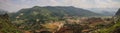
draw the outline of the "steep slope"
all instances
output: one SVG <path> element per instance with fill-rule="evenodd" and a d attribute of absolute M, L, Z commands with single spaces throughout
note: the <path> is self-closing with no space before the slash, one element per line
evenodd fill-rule
<path fill-rule="evenodd" d="M 120 7 L 116 14 L 116 16 L 120 16 Z"/>
<path fill-rule="evenodd" d="M 116 23 L 110 23 L 114 25 L 109 26 L 111 27 L 100 29 L 100 31 L 99 29 L 100 33 L 120 33 L 120 8 L 115 15 L 114 22 Z"/>
<path fill-rule="evenodd" d="M 120 33 L 120 7 L 115 16 L 118 18 L 115 25 L 115 29 L 111 32 L 114 33 Z"/>
<path fill-rule="evenodd" d="M 20 32 L 16 27 L 11 24 L 9 18 L 8 14 L 4 13 L 0 14 L 0 33 L 20 33 Z M 4 12 L 5 11 L 0 11 L 0 12 Z"/>
<path fill-rule="evenodd" d="M 114 20 L 116 21 L 120 21 L 120 7 L 114 16 Z"/>

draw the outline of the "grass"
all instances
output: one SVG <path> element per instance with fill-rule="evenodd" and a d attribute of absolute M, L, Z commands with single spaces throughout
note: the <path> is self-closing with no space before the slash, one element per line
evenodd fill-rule
<path fill-rule="evenodd" d="M 112 26 L 108 28 L 103 28 L 98 31 L 101 33 L 110 33 L 115 29 L 118 27 L 120 27 L 120 22 L 115 23 L 113 26 Z"/>

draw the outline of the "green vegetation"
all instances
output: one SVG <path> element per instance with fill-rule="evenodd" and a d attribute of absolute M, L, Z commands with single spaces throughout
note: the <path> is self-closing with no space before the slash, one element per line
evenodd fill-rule
<path fill-rule="evenodd" d="M 17 12 L 17 13 L 12 13 L 12 14 L 10 14 L 10 21 L 12 21 L 12 23 L 14 23 L 16 27 L 17 26 L 17 27 L 20 27 L 21 29 L 25 29 L 25 30 L 34 30 L 34 29 L 37 29 L 38 28 L 41 29 L 42 26 L 41 26 L 41 24 L 45 24 L 45 23 L 51 23 L 51 22 L 55 22 L 55 21 L 61 21 L 61 20 L 65 20 L 65 18 L 64 17 L 74 17 L 74 16 L 82 17 L 82 16 L 96 16 L 96 15 L 101 15 L 96 13 L 92 12 L 88 10 L 85 10 L 85 9 L 79 9 L 79 8 L 75 8 L 75 7 L 59 7 L 58 5 L 57 7 L 51 7 L 51 6 L 47 6 L 47 7 L 39 7 L 39 6 L 35 6 L 31 8 L 25 8 L 25 9 L 21 9 L 20 11 Z M 76 18 L 78 18 L 76 17 Z M 52 21 L 50 22 L 50 21 Z M 22 27 L 22 28 L 21 27 Z"/>
<path fill-rule="evenodd" d="M 7 14 L 3 15 L 0 15 L 0 33 L 20 33 L 20 31 L 19 30 L 14 27 L 16 26 L 14 26 L 10 23 L 9 18 Z"/>
<path fill-rule="evenodd" d="M 101 33 L 109 33 L 113 31 L 118 27 L 120 27 L 120 22 L 119 22 L 114 25 L 108 28 L 103 28 L 98 31 Z"/>
<path fill-rule="evenodd" d="M 114 22 L 116 22 L 115 24 L 111 21 L 113 20 L 110 16 L 109 18 L 103 17 L 93 17 L 92 19 L 92 16 L 102 16 L 102 15 L 92 12 L 91 11 L 79 8 L 71 7 L 73 6 L 67 7 L 58 7 L 60 6 L 53 7 L 49 6 L 45 7 L 33 6 L 35 7 L 22 9 L 21 10 L 15 13 L 13 13 L 9 14 L 9 17 L 6 13 L 4 16 L 4 13 L 1 13 L 0 16 L 0 33 L 20 33 L 24 32 L 25 33 L 25 32 L 29 33 L 27 32 L 31 33 L 30 32 L 34 33 L 38 33 L 43 32 L 43 33 L 47 32 L 45 33 L 49 32 L 62 33 L 112 33 L 116 32 L 117 28 L 120 28 L 120 24 L 119 17 L 120 19 L 119 14 L 119 12 L 116 13 L 117 17 L 118 20 Z M 9 18 L 10 15 L 10 20 Z"/>
<path fill-rule="evenodd" d="M 119 31 L 114 31 L 116 30 L 120 30 L 117 28 L 120 28 L 120 9 L 119 9 L 115 16 L 117 18 L 114 19 L 116 23 L 113 25 L 107 28 L 103 28 L 99 30 L 101 31 L 98 32 L 103 33 L 119 33 Z"/>

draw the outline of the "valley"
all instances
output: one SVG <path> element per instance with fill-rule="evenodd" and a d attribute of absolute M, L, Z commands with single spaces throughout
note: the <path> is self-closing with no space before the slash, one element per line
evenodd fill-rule
<path fill-rule="evenodd" d="M 106 16 L 98 13 L 92 12 L 88 10 L 80 8 L 76 8 L 71 6 L 67 7 L 62 7 L 58 6 L 54 7 L 50 6 L 44 7 L 35 6 L 31 8 L 26 8 L 22 9 L 15 13 L 2 13 L 0 16 L 0 25 L 1 23 L 0 28 L 0 33 L 4 33 L 8 32 L 13 33 L 109 33 L 114 32 L 112 33 L 117 32 L 118 32 L 117 29 L 118 27 L 118 30 L 120 26 L 119 23 L 120 16 L 119 18 L 120 13 L 119 15 L 119 9 L 115 16 Z M 4 24 L 5 21 L 5 26 Z M 7 16 L 4 16 L 5 15 Z M 7 29 L 8 28 L 10 29 Z"/>

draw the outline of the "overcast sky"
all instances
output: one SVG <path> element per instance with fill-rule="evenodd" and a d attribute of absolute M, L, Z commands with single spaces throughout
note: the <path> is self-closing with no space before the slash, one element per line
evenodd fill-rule
<path fill-rule="evenodd" d="M 120 0 L 0 0 L 0 9 L 3 9 L 8 11 L 11 12 L 17 11 L 23 8 L 29 8 L 35 6 L 72 6 L 80 8 L 120 8 Z"/>

